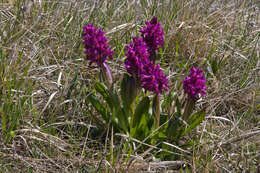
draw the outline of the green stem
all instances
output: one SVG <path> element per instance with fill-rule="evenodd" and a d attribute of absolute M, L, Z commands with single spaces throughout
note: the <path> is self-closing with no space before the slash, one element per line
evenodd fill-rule
<path fill-rule="evenodd" d="M 196 101 L 190 97 L 189 97 L 185 105 L 184 112 L 182 116 L 182 119 L 186 121 L 187 121 L 192 113 L 195 106 Z"/>
<path fill-rule="evenodd" d="M 153 100 L 153 113 L 155 117 L 156 123 L 156 128 L 158 128 L 160 123 L 160 95 L 158 94 L 156 94 Z"/>

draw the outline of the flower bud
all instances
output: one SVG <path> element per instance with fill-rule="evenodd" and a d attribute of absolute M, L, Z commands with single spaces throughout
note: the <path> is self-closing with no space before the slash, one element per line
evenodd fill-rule
<path fill-rule="evenodd" d="M 101 73 L 108 87 L 111 88 L 113 83 L 112 74 L 110 67 L 105 63 L 104 62 L 101 66 Z"/>

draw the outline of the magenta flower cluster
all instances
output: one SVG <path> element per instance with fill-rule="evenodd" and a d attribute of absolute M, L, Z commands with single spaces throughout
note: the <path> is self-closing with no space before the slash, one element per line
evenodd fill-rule
<path fill-rule="evenodd" d="M 163 31 L 161 30 L 161 26 L 158 22 L 156 17 L 152 17 L 154 18 L 150 21 L 145 23 L 148 25 L 139 31 L 142 33 L 142 38 L 133 38 L 133 42 L 126 46 L 126 50 L 125 54 L 127 57 L 125 61 L 125 67 L 127 72 L 134 76 L 141 81 L 141 86 L 146 90 L 154 92 L 158 94 L 168 90 L 168 80 L 163 72 L 160 68 L 159 63 L 156 67 L 149 57 L 151 56 L 151 50 L 155 51 L 159 49 L 159 47 L 163 45 Z"/>
<path fill-rule="evenodd" d="M 143 70 L 144 69 L 144 65 L 148 62 L 149 55 L 147 47 L 142 38 L 135 38 L 137 37 L 133 38 L 133 42 L 126 46 L 126 51 L 125 56 L 126 54 L 127 58 L 124 63 L 125 63 L 125 67 L 128 73 L 134 75 L 138 75 L 138 77 Z"/>
<path fill-rule="evenodd" d="M 154 92 L 158 94 L 162 93 L 163 89 L 165 91 L 167 91 L 169 87 L 168 84 L 168 80 L 163 72 L 160 68 L 160 66 L 159 64 L 155 66 L 155 65 L 150 62 L 146 64 L 144 69 L 141 74 L 141 86 L 145 89 Z"/>
<path fill-rule="evenodd" d="M 204 75 L 202 73 L 204 72 L 200 69 L 198 69 L 194 67 L 188 72 L 190 73 L 189 76 L 186 77 L 184 81 L 183 79 L 183 88 L 185 93 L 189 95 L 188 96 L 196 100 L 198 99 L 198 95 L 201 94 L 203 97 L 206 93 L 206 80 Z"/>
<path fill-rule="evenodd" d="M 86 26 L 84 26 L 83 31 L 83 37 L 85 48 L 85 53 L 87 56 L 87 60 L 90 60 L 90 64 L 95 63 L 100 67 L 107 59 L 108 58 L 112 59 L 113 58 L 112 56 L 113 52 L 109 47 L 107 43 L 107 38 L 104 36 L 105 34 L 106 33 L 101 30 L 103 29 L 97 29 L 90 24 Z"/>
<path fill-rule="evenodd" d="M 148 26 L 145 26 L 140 30 L 142 37 L 147 45 L 149 49 L 149 52 L 155 51 L 157 50 L 161 47 L 163 47 L 164 39 L 164 33 L 161 26 L 161 25 L 160 21 L 159 23 L 157 17 L 153 17 L 151 21 L 147 21 L 146 24 Z"/>
<path fill-rule="evenodd" d="M 160 65 L 155 66 L 154 61 L 151 61 L 150 55 L 156 53 L 154 52 L 163 46 L 164 38 L 164 33 L 162 30 L 161 25 L 158 21 L 156 17 L 153 17 L 151 21 L 147 21 L 146 24 L 140 31 L 142 38 L 133 38 L 133 42 L 126 46 L 126 50 L 125 54 L 127 57 L 124 64 L 126 69 L 128 73 L 132 75 L 136 78 L 141 81 L 141 86 L 145 89 L 159 94 L 163 92 L 168 90 L 168 80 L 163 72 L 160 68 Z M 87 60 L 90 60 L 90 64 L 95 63 L 101 68 L 105 67 L 104 65 L 108 58 L 112 59 L 113 50 L 108 46 L 107 39 L 104 32 L 100 29 L 96 29 L 93 25 L 89 24 L 83 28 L 83 37 L 85 49 L 85 53 L 87 56 Z"/>

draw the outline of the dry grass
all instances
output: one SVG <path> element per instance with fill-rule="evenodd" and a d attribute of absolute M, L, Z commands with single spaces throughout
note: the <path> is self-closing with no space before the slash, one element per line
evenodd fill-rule
<path fill-rule="evenodd" d="M 112 133 L 110 128 L 101 129 L 96 128 L 99 124 L 98 115 L 87 103 L 85 99 L 87 92 L 92 89 L 93 81 L 98 79 L 96 69 L 90 69 L 84 59 L 81 35 L 83 25 L 90 23 L 107 31 L 110 42 L 116 53 L 111 65 L 116 78 L 120 79 L 120 74 L 124 69 L 123 65 L 124 55 L 124 45 L 128 43 L 139 27 L 153 15 L 158 16 L 164 27 L 166 41 L 166 45 L 161 54 L 164 58 L 163 65 L 168 72 L 172 88 L 181 93 L 178 83 L 190 67 L 195 64 L 206 70 L 208 79 L 208 96 L 199 102 L 198 107 L 204 107 L 207 112 L 206 119 L 197 129 L 197 142 L 190 150 L 192 156 L 181 152 L 183 160 L 186 166 L 182 172 L 260 172 L 260 111 L 260 62 L 259 58 L 260 16 L 260 5 L 257 0 L 207 1 L 189 0 L 177 1 L 158 1 L 152 0 L 142 1 L 132 0 L 98 1 L 76 0 L 72 1 L 26 0 L 0 2 L 0 43 L 1 55 L 0 106 L 1 124 L 4 116 L 19 116 L 19 123 L 12 137 L 13 141 L 5 144 L 1 140 L 0 147 L 0 162 L 1 172 L 109 172 L 122 171 L 128 168 L 129 172 L 152 171 L 157 172 L 176 169 L 182 167 L 163 162 L 157 162 L 151 151 L 160 151 L 157 147 L 144 153 L 131 153 L 123 144 L 127 139 Z M 4 103 L 19 106 L 9 112 L 4 109 Z M 26 98 L 25 104 L 20 104 L 21 98 Z M 12 87 L 12 92 L 8 94 L 8 87 Z M 7 81 L 13 81 L 9 86 Z M 112 158 L 111 151 L 115 152 Z M 24 74 L 28 66 L 28 72 Z"/>

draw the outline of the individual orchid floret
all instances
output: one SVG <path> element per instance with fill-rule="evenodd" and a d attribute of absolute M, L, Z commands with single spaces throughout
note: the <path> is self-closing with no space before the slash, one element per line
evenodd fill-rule
<path fill-rule="evenodd" d="M 168 84 L 168 80 L 165 75 L 164 72 L 160 69 L 160 65 L 159 64 L 155 66 L 152 62 L 150 62 L 145 65 L 144 69 L 141 74 L 141 86 L 145 89 L 149 91 L 151 91 L 157 94 L 161 94 L 163 91 L 167 91 L 169 87 Z"/>
<path fill-rule="evenodd" d="M 196 100 L 198 99 L 199 94 L 203 96 L 206 95 L 206 80 L 204 75 L 202 73 L 204 72 L 200 69 L 198 69 L 194 67 L 188 72 L 190 73 L 189 76 L 186 77 L 184 81 L 183 79 L 183 88 L 185 93 L 189 95 L 188 96 Z"/>
<path fill-rule="evenodd" d="M 144 66 L 147 62 L 149 57 L 148 49 L 146 44 L 143 40 L 142 38 L 133 38 L 133 42 L 126 46 L 126 50 L 125 54 L 127 57 L 124 63 L 125 65 L 125 67 L 128 73 L 135 76 L 139 76 L 140 72 L 142 71 Z"/>
<path fill-rule="evenodd" d="M 100 67 L 107 59 L 108 58 L 112 59 L 113 58 L 112 56 L 113 52 L 108 45 L 107 40 L 107 39 L 105 36 L 105 32 L 102 31 L 102 29 L 99 29 L 99 30 L 92 26 L 92 24 L 90 24 L 88 25 L 83 27 L 83 37 L 85 48 L 85 53 L 87 56 L 87 60 L 90 60 L 90 64 L 95 63 Z"/>
<path fill-rule="evenodd" d="M 164 41 L 164 33 L 162 29 L 161 24 L 162 23 L 158 22 L 157 17 L 154 17 L 150 20 L 152 21 L 147 21 L 145 26 L 140 30 L 142 36 L 149 49 L 149 52 L 152 52 L 157 50 L 161 47 L 163 47 Z"/>

